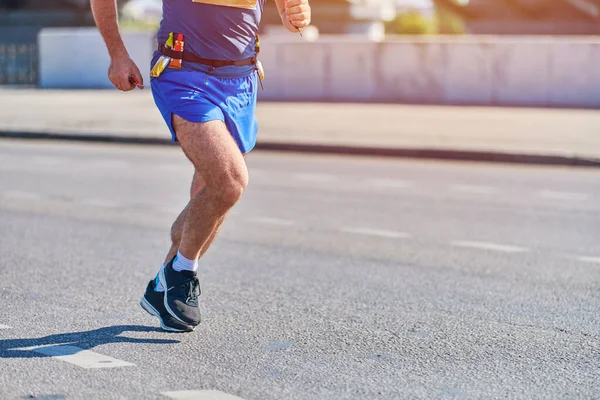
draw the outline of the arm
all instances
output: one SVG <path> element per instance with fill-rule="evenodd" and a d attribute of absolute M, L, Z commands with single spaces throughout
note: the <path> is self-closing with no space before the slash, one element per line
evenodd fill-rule
<path fill-rule="evenodd" d="M 311 9 L 308 0 L 275 0 L 276 5 L 283 24 L 286 29 L 291 32 L 297 32 L 301 29 L 307 27 L 311 21 Z"/>
<path fill-rule="evenodd" d="M 129 76 L 134 76 L 139 82 L 138 87 L 143 89 L 143 79 L 138 68 L 130 57 L 123 42 L 121 35 L 119 31 L 117 16 L 117 9 L 115 0 L 90 0 L 91 8 L 96 25 L 106 45 L 111 61 L 108 73 L 108 77 L 115 87 L 121 90 L 126 91 L 134 89 L 137 86 L 129 82 Z"/>

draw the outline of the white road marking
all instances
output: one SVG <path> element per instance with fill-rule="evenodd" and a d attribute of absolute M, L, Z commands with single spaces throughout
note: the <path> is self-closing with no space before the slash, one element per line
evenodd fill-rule
<path fill-rule="evenodd" d="M 11 329 L 11 327 L 7 325 L 0 324 L 0 330 L 7 329 Z"/>
<path fill-rule="evenodd" d="M 40 194 L 31 192 L 17 191 L 6 191 L 8 192 L 4 192 L 4 197 L 7 197 L 12 199 L 25 200 L 33 201 L 40 200 L 41 198 Z"/>
<path fill-rule="evenodd" d="M 562 200 L 568 200 L 583 201 L 588 199 L 589 197 L 587 194 L 578 192 L 564 192 L 558 191 L 544 190 L 540 192 L 540 196 L 544 198 Z"/>
<path fill-rule="evenodd" d="M 311 173 L 300 173 L 294 175 L 294 178 L 298 180 L 326 183 L 338 181 L 338 177 L 329 174 Z"/>
<path fill-rule="evenodd" d="M 596 263 L 600 264 L 600 257 L 586 256 L 580 256 L 576 258 L 579 261 L 591 263 Z"/>
<path fill-rule="evenodd" d="M 116 203 L 112 202 L 108 200 L 100 199 L 83 199 L 82 201 L 81 199 L 81 204 L 93 206 L 97 207 L 110 208 L 116 208 L 120 206 Z"/>
<path fill-rule="evenodd" d="M 87 350 L 81 349 L 81 348 L 69 345 L 52 345 L 48 346 L 42 346 L 18 349 L 16 350 L 28 350 L 36 352 L 86 369 L 111 368 L 130 366 L 135 366 L 133 364 L 106 356 Z"/>
<path fill-rule="evenodd" d="M 215 390 L 186 390 L 184 391 L 177 391 L 163 392 L 162 394 L 173 399 L 178 400 L 243 400 L 242 398 Z"/>
<path fill-rule="evenodd" d="M 389 179 L 385 179 L 381 178 L 383 179 L 375 179 L 371 181 L 374 185 L 382 187 L 395 188 L 406 188 L 412 186 L 413 186 L 413 182 L 409 181 L 401 180 Z"/>
<path fill-rule="evenodd" d="M 273 225 L 284 226 L 292 226 L 294 223 L 294 221 L 283 219 L 267 217 L 257 217 L 249 219 L 249 221 L 256 223 Z"/>
<path fill-rule="evenodd" d="M 408 238 L 411 236 L 404 232 L 391 231 L 385 230 L 378 230 L 366 228 L 358 228 L 349 227 L 345 228 L 341 228 L 342 232 L 356 234 L 374 236 L 390 238 Z"/>
<path fill-rule="evenodd" d="M 471 248 L 487 250 L 512 253 L 525 252 L 529 250 L 522 247 L 501 244 L 489 242 L 469 241 L 451 241 L 452 246 Z"/>
<path fill-rule="evenodd" d="M 475 194 L 489 194 L 493 193 L 495 189 L 491 186 L 479 185 L 457 184 L 452 186 L 449 188 L 453 191 L 468 193 Z"/>

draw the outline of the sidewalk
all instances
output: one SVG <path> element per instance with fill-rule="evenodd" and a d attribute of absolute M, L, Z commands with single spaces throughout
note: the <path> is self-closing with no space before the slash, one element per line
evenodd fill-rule
<path fill-rule="evenodd" d="M 600 165 L 600 111 L 543 109 L 423 106 L 379 104 L 284 103 L 259 102 L 257 113 L 259 124 L 258 148 L 267 149 L 383 155 L 471 160 L 573 165 Z M 118 91 L 49 91 L 30 89 L 0 89 L 0 136 L 154 143 L 169 143 L 170 135 L 153 102 L 150 90 L 123 93 Z"/>

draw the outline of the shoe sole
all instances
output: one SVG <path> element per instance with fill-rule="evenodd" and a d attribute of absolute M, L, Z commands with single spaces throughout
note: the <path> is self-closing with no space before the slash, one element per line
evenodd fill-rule
<path fill-rule="evenodd" d="M 188 332 L 188 331 L 175 328 L 169 327 L 164 324 L 159 312 L 144 298 L 146 297 L 142 297 L 140 301 L 140 305 L 145 311 L 159 319 L 161 327 L 164 330 L 172 332 Z M 195 327 L 190 326 L 190 327 L 193 332 L 194 328 Z"/>
<path fill-rule="evenodd" d="M 180 322 L 185 325 L 189 325 L 188 323 L 180 319 L 170 308 L 168 304 L 167 298 L 168 296 L 168 291 L 166 282 L 166 278 L 164 272 L 164 268 L 161 268 L 158 275 L 159 276 L 159 280 L 161 284 L 165 290 L 164 301 L 164 305 L 168 313 L 174 318 Z"/>

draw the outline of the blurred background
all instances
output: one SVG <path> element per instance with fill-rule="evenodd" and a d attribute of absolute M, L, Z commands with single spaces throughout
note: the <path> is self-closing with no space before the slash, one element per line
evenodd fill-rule
<path fill-rule="evenodd" d="M 395 37 L 409 35 L 429 36 L 434 35 L 557 35 L 566 36 L 595 35 L 600 33 L 600 0 L 362 0 L 315 0 L 311 2 L 313 9 L 313 25 L 305 35 L 308 40 L 313 40 L 320 35 L 345 35 L 362 36 L 374 41 L 391 40 Z M 1 0 L 0 5 L 0 85 L 38 85 L 40 81 L 40 66 L 39 33 L 45 28 L 68 27 L 93 27 L 93 21 L 87 0 L 64 0 L 51 2 L 40 0 Z M 149 32 L 156 28 L 161 15 L 161 0 L 120 0 L 119 5 L 123 29 L 145 30 Z M 281 29 L 274 1 L 267 1 L 260 33 L 277 34 Z"/>

